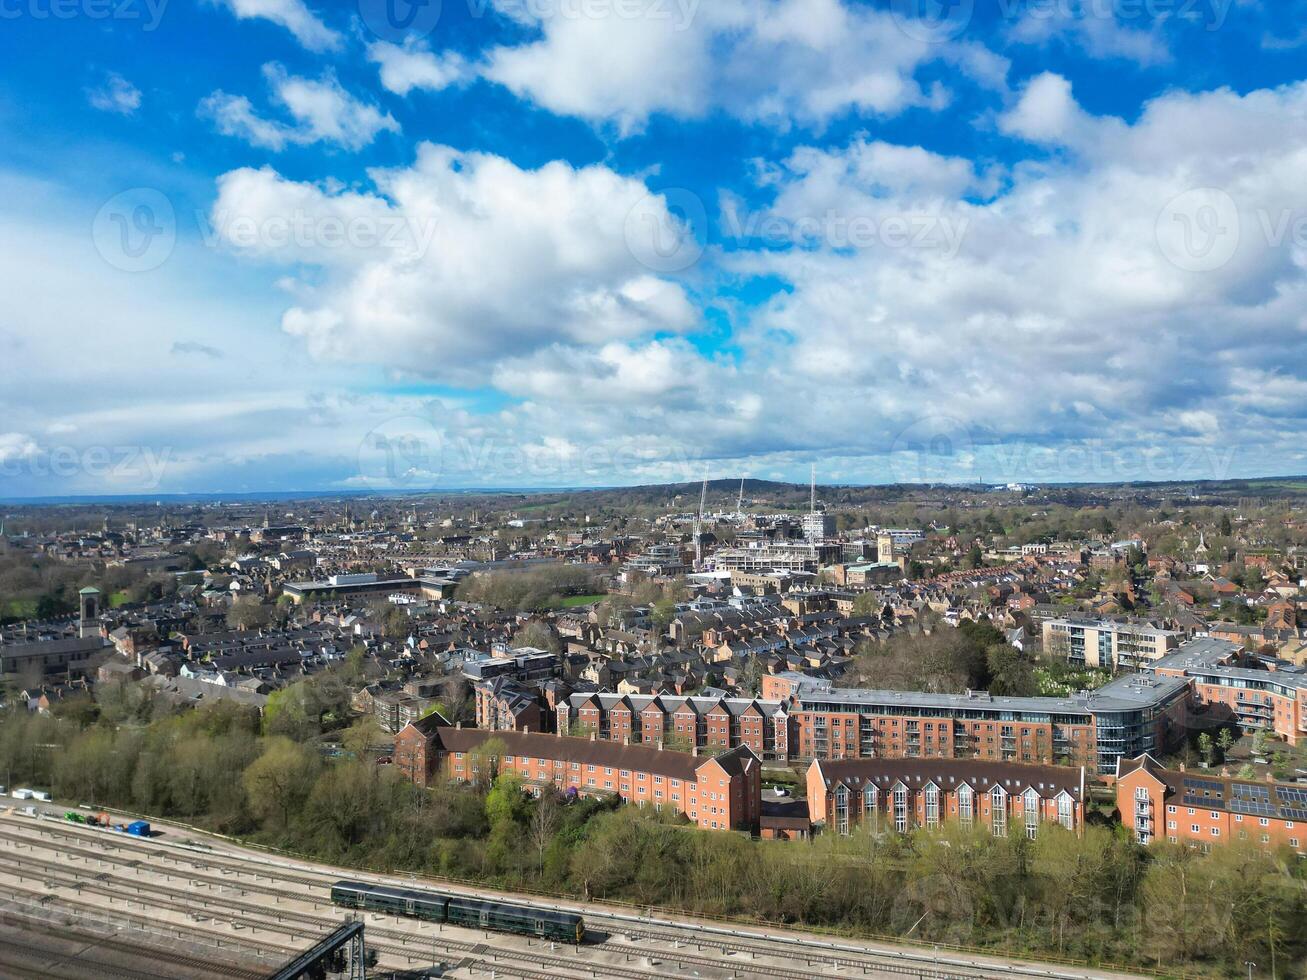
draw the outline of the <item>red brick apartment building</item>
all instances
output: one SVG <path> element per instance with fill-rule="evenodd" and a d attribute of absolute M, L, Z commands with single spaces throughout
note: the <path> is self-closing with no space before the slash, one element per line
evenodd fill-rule
<path fill-rule="evenodd" d="M 1189 641 L 1176 652 L 1154 663 L 1150 669 L 1158 676 L 1185 678 L 1192 685 L 1194 703 L 1207 727 L 1226 724 L 1237 725 L 1244 733 L 1267 729 L 1294 746 L 1307 738 L 1307 669 L 1286 663 L 1274 670 L 1250 669 L 1236 666 L 1243 652 L 1241 645 L 1225 640 L 1207 637 Z"/>
<path fill-rule="evenodd" d="M 914 827 L 937 828 L 944 820 L 957 821 L 967 827 L 984 826 L 998 837 L 1020 831 L 1033 840 L 1043 824 L 1058 824 L 1078 834 L 1084 823 L 1085 768 L 1018 765 L 1005 763 L 932 759 L 846 759 L 813 761 L 806 774 L 810 822 L 844 836 L 869 823 L 872 832 L 905 832 Z"/>
<path fill-rule="evenodd" d="M 1265 849 L 1286 847 L 1300 854 L 1307 853 L 1307 786 L 1263 781 L 1233 779 L 1226 776 L 1165 769 L 1148 754 L 1120 762 L 1116 780 L 1117 805 L 1123 823 L 1143 845 L 1162 839 L 1205 849 L 1234 841 L 1248 841 Z"/>
<path fill-rule="evenodd" d="M 790 726 L 788 713 L 780 702 L 742 698 L 693 697 L 584 693 L 574 694 L 557 708 L 558 731 L 569 731 L 574 723 L 587 734 L 595 734 L 599 740 L 681 748 L 730 748 L 746 745 L 760 760 L 786 762 L 789 757 Z"/>
<path fill-rule="evenodd" d="M 956 695 L 832 687 L 831 682 L 789 673 L 764 678 L 763 694 L 783 699 L 791 716 L 790 756 L 794 759 L 930 758 L 972 759 L 1035 764 L 1082 765 L 1106 777 L 1115 773 L 1117 758 L 1166 749 L 1185 735 L 1190 691 L 1186 679 L 1142 674 L 1123 675 L 1094 691 L 1067 697 L 996 697 L 982 691 Z"/>
<path fill-rule="evenodd" d="M 474 690 L 476 727 L 489 730 L 510 730 L 539 732 L 546 730 L 547 713 L 541 710 L 541 699 L 538 692 L 511 679 L 502 677 L 476 686 Z"/>
<path fill-rule="evenodd" d="M 761 808 L 761 762 L 753 752 L 743 744 L 712 757 L 650 747 L 538 733 L 452 728 L 445 723 L 423 720 L 407 726 L 396 739 L 394 762 L 409 779 L 426 786 L 439 772 L 449 779 L 469 781 L 475 777 L 473 750 L 494 737 L 506 746 L 498 762 L 499 772 L 517 773 L 528 788 L 552 784 L 562 791 L 585 795 L 616 794 L 629 803 L 681 812 L 702 829 L 758 831 Z"/>

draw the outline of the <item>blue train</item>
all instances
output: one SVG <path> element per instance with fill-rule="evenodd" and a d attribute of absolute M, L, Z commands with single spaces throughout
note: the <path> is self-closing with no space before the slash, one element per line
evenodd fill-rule
<path fill-rule="evenodd" d="M 331 889 L 331 901 L 337 905 L 469 927 L 508 932 L 579 944 L 585 940 L 584 918 L 574 913 L 543 910 L 496 900 L 476 898 L 433 891 L 407 889 L 342 880 L 334 883 Z"/>

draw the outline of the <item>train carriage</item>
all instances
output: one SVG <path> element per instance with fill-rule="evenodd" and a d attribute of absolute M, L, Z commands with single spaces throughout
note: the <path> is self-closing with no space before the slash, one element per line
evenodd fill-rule
<path fill-rule="evenodd" d="M 336 905 L 475 928 L 507 932 L 578 944 L 582 942 L 585 934 L 583 918 L 574 913 L 538 909 L 509 902 L 458 895 L 341 880 L 331 887 L 331 899 Z"/>

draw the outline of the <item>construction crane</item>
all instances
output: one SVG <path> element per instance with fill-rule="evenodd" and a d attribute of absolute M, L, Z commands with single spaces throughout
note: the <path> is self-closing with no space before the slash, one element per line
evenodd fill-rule
<path fill-rule="evenodd" d="M 739 494 L 737 500 L 737 507 L 736 514 L 743 516 L 743 497 L 745 480 L 742 476 L 740 483 Z"/>
<path fill-rule="evenodd" d="M 695 545 L 695 562 L 696 570 L 700 570 L 702 565 L 702 525 L 705 507 L 708 480 L 706 475 L 702 485 L 698 512 L 694 527 Z"/>
<path fill-rule="evenodd" d="M 811 468 L 810 513 L 816 513 L 816 499 L 815 476 L 815 463 L 811 463 Z"/>

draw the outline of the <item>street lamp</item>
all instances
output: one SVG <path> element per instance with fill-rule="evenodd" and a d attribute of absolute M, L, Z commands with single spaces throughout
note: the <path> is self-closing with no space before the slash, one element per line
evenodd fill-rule
<path fill-rule="evenodd" d="M 1248 976 L 1249 980 L 1252 980 L 1253 970 L 1257 964 L 1253 961 L 1244 961 L 1244 965 L 1248 968 Z"/>

